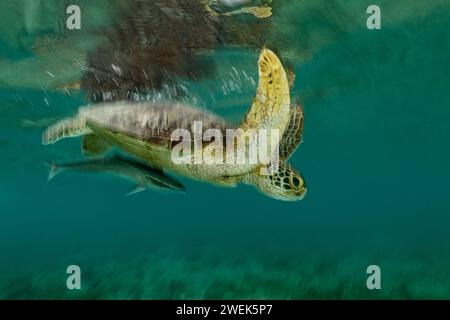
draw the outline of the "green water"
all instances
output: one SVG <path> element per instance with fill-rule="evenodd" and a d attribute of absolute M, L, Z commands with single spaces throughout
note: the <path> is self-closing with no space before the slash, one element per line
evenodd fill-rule
<path fill-rule="evenodd" d="M 80 139 L 67 140 L 50 147 L 40 145 L 41 133 L 53 121 L 70 115 L 87 102 L 83 90 L 70 90 L 70 96 L 55 81 L 76 82 L 82 71 L 65 62 L 84 57 L 82 53 L 96 45 L 95 35 L 63 31 L 50 17 L 64 18 L 64 1 L 49 1 L 40 8 L 27 9 L 27 0 L 1 4 L 0 35 L 0 267 L 0 299 L 42 298 L 157 299 L 195 298 L 275 299 L 318 298 L 409 299 L 450 298 L 450 96 L 449 52 L 450 6 L 446 1 L 380 1 L 383 22 L 381 30 L 368 30 L 365 24 L 368 1 L 274 1 L 274 26 L 268 44 L 283 40 L 277 49 L 293 64 L 297 74 L 293 95 L 299 97 L 305 112 L 304 142 L 291 160 L 308 182 L 308 193 L 303 201 L 296 203 L 279 202 L 263 196 L 251 187 L 221 188 L 181 178 L 188 191 L 185 195 L 147 192 L 131 197 L 124 196 L 131 186 L 125 182 L 107 176 L 63 175 L 48 183 L 46 161 L 80 159 Z M 257 50 L 234 47 L 217 49 L 211 54 L 218 64 L 217 76 L 187 84 L 196 103 L 232 119 L 239 119 L 245 112 L 255 91 L 250 82 L 243 83 L 241 90 L 223 94 L 222 79 L 228 80 L 233 67 L 256 79 Z M 115 8 L 96 2 L 78 1 L 90 16 L 84 19 L 86 30 L 108 27 Z M 42 35 L 68 38 L 66 44 L 40 54 L 31 48 Z M 66 287 L 66 267 L 74 263 L 82 269 L 82 290 L 69 291 Z M 373 264 L 381 267 L 383 289 L 371 291 L 366 288 L 366 268 Z M 56 74 L 56 81 L 45 72 Z"/>

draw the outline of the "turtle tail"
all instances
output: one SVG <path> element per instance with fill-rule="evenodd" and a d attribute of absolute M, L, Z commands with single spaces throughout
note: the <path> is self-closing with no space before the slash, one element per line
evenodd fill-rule
<path fill-rule="evenodd" d="M 47 128 L 42 136 L 42 144 L 44 145 L 53 144 L 60 140 L 71 137 L 76 137 L 91 133 L 91 131 L 86 125 L 86 119 L 83 117 L 75 117 L 62 120 Z"/>

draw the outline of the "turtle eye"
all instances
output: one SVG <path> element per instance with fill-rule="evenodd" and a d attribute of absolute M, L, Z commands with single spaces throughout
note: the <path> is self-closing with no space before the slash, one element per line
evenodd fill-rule
<path fill-rule="evenodd" d="M 303 181 L 301 177 L 294 175 L 292 175 L 291 178 L 291 184 L 294 189 L 298 190 L 303 187 Z"/>

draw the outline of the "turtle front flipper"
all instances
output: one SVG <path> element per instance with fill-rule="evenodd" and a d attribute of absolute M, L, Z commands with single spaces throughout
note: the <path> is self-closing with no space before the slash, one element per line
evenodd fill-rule
<path fill-rule="evenodd" d="M 300 104 L 297 104 L 291 107 L 290 120 L 281 140 L 279 148 L 280 154 L 280 158 L 284 160 L 288 160 L 292 155 L 301 143 L 303 134 L 304 124 L 304 117 L 302 108 Z"/>
<path fill-rule="evenodd" d="M 108 152 L 111 148 L 111 146 L 109 145 L 97 135 L 95 134 L 88 134 L 83 137 L 82 146 L 82 151 L 85 156 L 91 157 L 95 157 L 103 155 Z"/>
<path fill-rule="evenodd" d="M 280 130 L 280 136 L 284 132 L 289 121 L 290 109 L 290 85 L 284 68 L 280 60 L 275 53 L 268 49 L 263 49 L 258 62 L 259 70 L 259 81 L 255 99 L 240 128 L 247 129 L 276 129 Z"/>

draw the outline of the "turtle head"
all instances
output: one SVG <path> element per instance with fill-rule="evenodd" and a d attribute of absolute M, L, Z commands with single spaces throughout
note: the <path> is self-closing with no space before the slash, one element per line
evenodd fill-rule
<path fill-rule="evenodd" d="M 306 185 L 301 175 L 297 172 L 288 164 L 280 164 L 278 170 L 271 175 L 264 175 L 260 174 L 260 169 L 254 172 L 252 182 L 260 191 L 268 196 L 278 200 L 287 201 L 298 201 L 303 199 L 307 191 Z"/>

